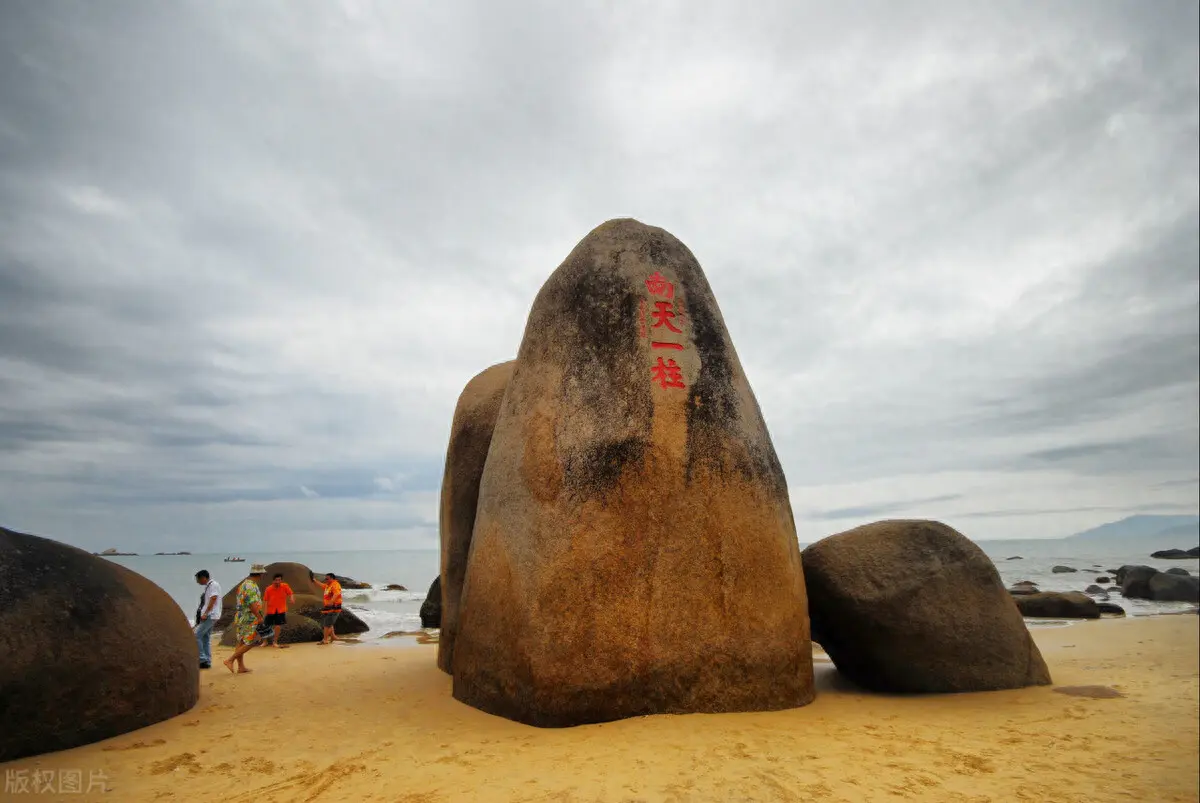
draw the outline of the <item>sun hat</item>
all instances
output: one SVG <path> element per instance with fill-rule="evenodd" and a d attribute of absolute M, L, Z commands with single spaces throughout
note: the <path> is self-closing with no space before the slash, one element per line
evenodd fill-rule
<path fill-rule="evenodd" d="M 259 563 L 254 563 L 251 568 L 249 574 L 253 575 L 256 574 L 263 574 L 266 572 L 266 568 L 263 564 Z"/>

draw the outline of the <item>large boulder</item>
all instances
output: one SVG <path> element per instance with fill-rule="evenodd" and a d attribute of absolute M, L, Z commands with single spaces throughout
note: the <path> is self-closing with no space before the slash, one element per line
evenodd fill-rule
<path fill-rule="evenodd" d="M 1191 576 L 1191 574 L 1188 570 L 1181 567 L 1173 567 L 1166 570 L 1166 573 L 1170 574 L 1174 574 L 1182 576 Z"/>
<path fill-rule="evenodd" d="M 173 717 L 192 708 L 199 698 L 198 646 L 187 617 L 165 591 L 140 575 L 110 561 L 55 541 L 0 528 L 0 709 L 0 763 L 25 756 L 67 749 L 116 736 Z"/>
<path fill-rule="evenodd" d="M 1157 601 L 1191 602 L 1195 603 L 1200 602 L 1200 578 L 1161 572 L 1152 577 L 1149 582 L 1150 599 Z"/>
<path fill-rule="evenodd" d="M 1051 683 L 1049 672 L 994 564 L 976 544 L 942 522 L 917 520 L 889 520 L 866 525 L 817 541 L 804 550 L 803 559 L 813 634 L 842 674 L 864 688 L 887 692 L 916 693 L 996 690 Z"/>
<path fill-rule="evenodd" d="M 497 415 L 516 362 L 510 361 L 490 367 L 470 380 L 459 397 L 452 422 L 441 490 L 439 520 L 441 548 L 441 602 L 438 665 L 443 671 L 452 672 L 452 658 L 458 626 L 459 604 L 475 520 L 479 489 Z"/>
<path fill-rule="evenodd" d="M 1121 588 L 1121 592 L 1124 597 L 1131 598 L 1153 599 L 1150 589 L 1150 580 L 1160 572 L 1152 567 L 1141 565 L 1123 565 L 1113 573 Z"/>
<path fill-rule="evenodd" d="M 537 726 L 566 726 L 647 714 L 785 709 L 813 700 L 811 645 L 799 551 L 785 479 L 761 413 L 703 271 L 689 249 L 667 232 L 629 219 L 609 221 L 587 235 L 545 283 L 531 308 L 517 362 L 500 410 L 481 483 L 452 665 L 454 697 L 485 711 Z"/>
<path fill-rule="evenodd" d="M 423 602 L 420 611 L 421 624 L 422 628 L 440 628 L 442 620 L 442 610 L 443 598 L 441 578 L 439 576 L 432 582 L 426 598 Z"/>
<path fill-rule="evenodd" d="M 1079 618 L 1092 619 L 1099 618 L 1101 612 L 1097 602 L 1082 592 L 1075 591 L 1071 592 L 1046 592 L 1014 598 L 1022 616 L 1034 618 Z"/>
<path fill-rule="evenodd" d="M 277 562 L 266 565 L 265 572 L 258 581 L 259 588 L 263 589 L 272 582 L 275 574 L 281 574 L 283 582 L 289 585 L 296 596 L 314 596 L 322 599 L 323 589 L 311 580 L 314 573 L 306 565 L 293 562 Z M 238 579 L 232 588 L 227 589 L 222 599 L 222 615 L 215 624 L 216 629 L 221 630 L 228 627 L 236 614 L 236 589 L 245 578 Z M 317 577 L 323 577 L 325 573 L 319 573 Z"/>
<path fill-rule="evenodd" d="M 297 594 L 289 608 L 288 615 L 289 621 L 293 613 L 299 616 L 307 617 L 319 622 L 323 605 L 323 597 L 308 594 Z M 369 631 L 369 626 L 349 608 L 343 607 L 342 611 L 335 623 L 334 628 L 335 635 L 353 635 Z"/>

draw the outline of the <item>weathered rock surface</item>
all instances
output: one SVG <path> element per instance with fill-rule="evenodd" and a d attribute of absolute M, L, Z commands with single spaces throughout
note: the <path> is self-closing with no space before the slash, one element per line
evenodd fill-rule
<path fill-rule="evenodd" d="M 55 541 L 0 528 L 0 653 L 0 762 L 87 744 L 145 727 L 192 709 L 199 697 L 198 647 L 187 618 L 167 593 L 144 577 L 110 561 Z"/>
<path fill-rule="evenodd" d="M 453 652 L 458 629 L 459 605 L 478 505 L 479 485 L 484 469 L 498 412 L 515 366 L 514 360 L 489 367 L 469 381 L 459 397 L 452 422 L 441 490 L 439 520 L 441 548 L 441 604 L 438 667 L 451 673 Z"/>
<path fill-rule="evenodd" d="M 434 580 L 420 609 L 421 628 L 440 628 L 442 617 L 442 585 L 440 576 Z"/>
<path fill-rule="evenodd" d="M 488 712 L 535 725 L 565 726 L 654 713 L 766 710 L 803 706 L 813 698 L 811 647 L 800 558 L 783 471 L 707 280 L 691 251 L 667 232 L 630 220 L 613 220 L 590 232 L 546 282 L 531 309 L 515 369 L 498 416 L 482 481 L 453 657 L 454 697 Z"/>
<path fill-rule="evenodd" d="M 1157 601 L 1192 602 L 1200 602 L 1200 578 L 1192 576 L 1182 576 L 1164 572 L 1160 572 L 1150 578 L 1148 585 L 1150 594 L 1148 598 Z"/>
<path fill-rule="evenodd" d="M 1100 610 L 1095 600 L 1080 592 L 1042 592 L 1034 595 L 1016 597 L 1015 601 L 1022 616 L 1034 618 L 1079 618 L 1094 619 L 1100 617 Z"/>
<path fill-rule="evenodd" d="M 1134 598 L 1152 599 L 1149 584 L 1150 579 L 1159 572 L 1155 568 L 1142 565 L 1123 565 L 1113 573 L 1121 588 L 1122 596 Z"/>
<path fill-rule="evenodd" d="M 978 546 L 948 526 L 934 521 L 881 521 L 822 539 L 803 550 L 803 559 L 814 639 L 825 649 L 841 673 L 862 687 L 887 692 L 956 692 L 990 690 L 1049 684 L 1050 674 L 994 564 Z"/>

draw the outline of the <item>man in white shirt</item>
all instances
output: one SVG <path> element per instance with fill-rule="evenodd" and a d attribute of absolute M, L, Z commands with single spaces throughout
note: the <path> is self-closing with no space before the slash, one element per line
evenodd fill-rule
<path fill-rule="evenodd" d="M 208 570 L 200 570 L 195 575 L 196 582 L 204 587 L 199 605 L 196 611 L 194 629 L 199 650 L 199 669 L 211 668 L 211 652 L 210 639 L 213 628 L 222 613 L 221 589 L 218 583 L 211 578 Z"/>

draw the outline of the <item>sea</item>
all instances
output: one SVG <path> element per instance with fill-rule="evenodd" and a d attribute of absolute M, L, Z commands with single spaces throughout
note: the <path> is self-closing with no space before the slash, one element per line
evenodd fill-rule
<path fill-rule="evenodd" d="M 436 550 L 397 550 L 393 551 L 252 552 L 239 554 L 246 562 L 227 564 L 219 554 L 114 556 L 107 558 L 143 575 L 164 589 L 179 605 L 190 621 L 199 600 L 200 589 L 193 579 L 196 571 L 206 568 L 226 592 L 243 579 L 252 563 L 299 562 L 319 573 L 330 572 L 371 584 L 372 589 L 344 590 L 344 604 L 368 624 L 370 630 L 358 638 L 364 641 L 379 639 L 392 631 L 420 631 L 419 609 L 439 571 L 440 556 Z M 1166 560 L 1150 558 L 1150 553 L 1164 547 L 1137 540 L 1091 542 L 1075 539 L 981 541 L 977 543 L 994 562 L 1006 587 L 1027 579 L 1044 591 L 1082 591 L 1124 564 L 1141 564 L 1164 570 L 1180 566 L 1193 574 L 1200 572 L 1200 559 Z M 1191 610 L 1194 604 L 1124 599 L 1114 581 L 1105 585 L 1111 602 L 1121 606 L 1128 616 L 1160 615 Z M 1073 621 L 1028 619 L 1029 627 L 1068 626 Z M 1054 573 L 1054 566 L 1072 567 L 1076 572 Z M 405 591 L 384 590 L 389 583 L 405 586 Z M 1171 546 L 1187 549 L 1196 545 L 1183 543 Z"/>

